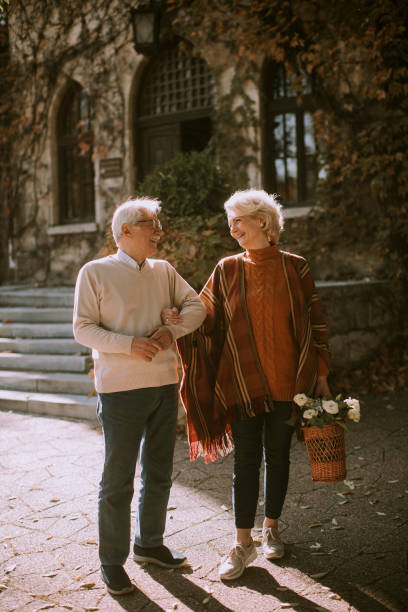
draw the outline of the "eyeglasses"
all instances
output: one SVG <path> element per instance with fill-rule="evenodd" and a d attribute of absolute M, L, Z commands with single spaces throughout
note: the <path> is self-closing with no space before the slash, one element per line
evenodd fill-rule
<path fill-rule="evenodd" d="M 134 225 L 146 223 L 148 223 L 150 224 L 150 228 L 156 230 L 154 231 L 162 230 L 162 226 L 159 220 L 150 218 L 151 219 L 146 219 L 135 222 Z"/>

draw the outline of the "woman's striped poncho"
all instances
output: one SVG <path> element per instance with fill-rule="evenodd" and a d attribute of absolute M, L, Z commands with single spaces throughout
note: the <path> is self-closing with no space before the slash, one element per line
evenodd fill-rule
<path fill-rule="evenodd" d="M 273 403 L 258 357 L 246 306 L 243 254 L 220 260 L 199 296 L 206 307 L 207 317 L 201 327 L 191 334 L 177 340 L 184 371 L 181 394 L 186 409 L 191 460 L 203 455 L 207 462 L 231 451 L 233 447 L 229 424 L 273 409 Z M 301 257 L 281 251 L 281 259 L 290 299 L 293 330 L 299 346 L 299 357 L 294 394 L 301 392 L 312 395 L 316 384 L 318 359 L 324 362 L 327 372 L 330 359 L 327 330 L 311 273 L 306 260 Z"/>

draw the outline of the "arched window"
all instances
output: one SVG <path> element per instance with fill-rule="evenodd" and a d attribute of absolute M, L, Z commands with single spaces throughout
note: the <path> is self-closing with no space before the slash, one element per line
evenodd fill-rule
<path fill-rule="evenodd" d="M 95 217 L 94 192 L 94 173 L 92 155 L 93 140 L 92 135 L 92 117 L 91 106 L 89 98 L 79 84 L 72 82 L 64 95 L 58 114 L 58 193 L 59 216 L 58 223 L 62 224 L 79 223 L 93 221 Z"/>
<path fill-rule="evenodd" d="M 264 159 L 264 185 L 267 190 L 280 194 L 285 205 L 303 205 L 312 204 L 314 200 L 317 177 L 317 163 L 316 146 L 311 113 L 313 109 L 310 93 L 305 85 L 301 103 L 293 90 L 290 77 L 286 73 L 283 67 L 266 61 L 264 68 L 263 79 L 263 88 L 265 104 Z"/>
<path fill-rule="evenodd" d="M 211 136 L 211 124 L 210 115 L 213 107 L 214 85 L 211 73 L 205 61 L 192 53 L 192 50 L 177 46 L 165 50 L 147 65 L 141 83 L 137 109 L 137 127 L 136 141 L 138 145 L 137 156 L 140 179 L 150 172 L 155 165 L 169 160 L 179 152 L 199 151 L 205 148 Z"/>

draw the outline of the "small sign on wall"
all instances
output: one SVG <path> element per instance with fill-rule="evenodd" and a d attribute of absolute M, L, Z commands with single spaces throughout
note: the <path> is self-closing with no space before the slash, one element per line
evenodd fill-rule
<path fill-rule="evenodd" d="M 108 159 L 102 159 L 100 162 L 100 178 L 111 178 L 122 177 L 122 158 L 112 158 Z"/>

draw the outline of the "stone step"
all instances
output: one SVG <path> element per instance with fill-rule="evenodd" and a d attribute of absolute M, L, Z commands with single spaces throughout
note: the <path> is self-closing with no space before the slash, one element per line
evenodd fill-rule
<path fill-rule="evenodd" d="M 74 287 L 51 287 L 35 288 L 24 286 L 4 286 L 0 288 L 0 306 L 4 307 L 9 306 L 20 306 L 24 307 L 28 304 L 32 307 L 61 307 L 72 308 L 74 301 Z"/>
<path fill-rule="evenodd" d="M 96 423 L 96 405 L 97 401 L 95 395 L 89 398 L 85 396 L 68 394 L 39 393 L 7 390 L 0 390 L 0 410 L 14 410 L 32 413 L 61 417 L 85 419 Z"/>
<path fill-rule="evenodd" d="M 33 354 L 7 353 L 0 353 L 0 369 L 15 370 L 24 370 L 51 371 L 58 372 L 58 371 L 87 373 L 91 368 L 92 361 L 90 356 L 68 355 Z"/>
<path fill-rule="evenodd" d="M 72 317 L 73 309 L 60 307 L 61 308 L 27 307 L 10 307 L 0 307 L 0 321 L 10 323 L 22 322 L 26 323 L 33 322 L 68 322 L 72 323 Z"/>
<path fill-rule="evenodd" d="M 0 323 L 0 337 L 7 338 L 72 338 L 72 324 L 68 323 L 29 323 L 25 324 L 21 323 Z"/>
<path fill-rule="evenodd" d="M 1 338 L 0 339 L 0 354 L 5 351 L 17 353 L 35 353 L 58 354 L 62 354 L 66 355 L 73 354 L 77 354 L 85 355 L 90 354 L 90 349 L 79 344 L 73 339 L 66 338 L 38 339 Z"/>
<path fill-rule="evenodd" d="M 0 389 L 27 391 L 46 393 L 72 393 L 87 396 L 94 391 L 94 381 L 86 374 L 68 373 L 60 372 L 56 373 L 52 372 L 43 372 L 7 370 L 0 370 Z"/>

